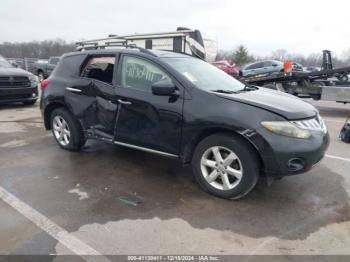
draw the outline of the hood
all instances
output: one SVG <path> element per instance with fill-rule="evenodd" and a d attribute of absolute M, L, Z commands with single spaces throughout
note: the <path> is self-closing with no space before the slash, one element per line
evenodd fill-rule
<path fill-rule="evenodd" d="M 10 68 L 0 67 L 0 76 L 27 76 L 31 75 L 31 73 L 20 68 L 14 68 L 16 67 Z"/>
<path fill-rule="evenodd" d="M 318 112 L 316 108 L 311 105 L 292 95 L 277 91 L 265 88 L 259 87 L 258 90 L 244 92 L 236 94 L 216 94 L 220 97 L 231 100 L 247 104 L 261 108 L 272 112 L 282 116 L 289 120 L 294 120 L 314 117 Z"/>

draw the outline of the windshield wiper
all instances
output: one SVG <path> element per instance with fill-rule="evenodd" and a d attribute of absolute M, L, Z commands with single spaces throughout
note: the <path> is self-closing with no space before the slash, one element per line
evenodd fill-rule
<path fill-rule="evenodd" d="M 227 94 L 233 94 L 237 92 L 229 90 L 218 89 L 216 90 L 211 90 L 209 91 L 215 92 Z"/>
<path fill-rule="evenodd" d="M 245 85 L 243 89 L 243 91 L 254 91 L 260 89 L 258 87 L 251 85 Z"/>

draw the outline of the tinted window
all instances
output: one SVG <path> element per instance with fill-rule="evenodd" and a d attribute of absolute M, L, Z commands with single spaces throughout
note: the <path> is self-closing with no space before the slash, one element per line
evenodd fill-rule
<path fill-rule="evenodd" d="M 262 62 L 257 63 L 255 64 L 255 68 L 260 68 L 264 67 L 264 63 Z"/>
<path fill-rule="evenodd" d="M 170 77 L 162 70 L 156 66 L 152 63 L 142 59 L 131 57 L 126 56 L 123 60 L 121 80 L 121 85 L 126 88 L 131 88 L 151 92 L 151 88 L 153 83 L 166 80 L 171 81 Z"/>
<path fill-rule="evenodd" d="M 258 63 L 257 63 L 250 65 L 249 66 L 244 69 L 247 70 L 248 70 L 260 68 L 264 66 L 264 63 L 260 62 Z"/>
<path fill-rule="evenodd" d="M 265 61 L 264 63 L 264 67 L 271 67 L 273 63 L 272 61 Z"/>
<path fill-rule="evenodd" d="M 90 59 L 85 66 L 81 73 L 81 76 L 84 77 L 95 79 L 100 81 L 108 83 L 112 83 L 115 60 L 115 56 L 105 56 L 101 57 L 96 57 L 90 58 Z"/>
<path fill-rule="evenodd" d="M 254 68 L 255 65 L 253 64 L 254 65 L 250 65 L 246 67 L 245 66 L 245 70 L 255 69 Z"/>

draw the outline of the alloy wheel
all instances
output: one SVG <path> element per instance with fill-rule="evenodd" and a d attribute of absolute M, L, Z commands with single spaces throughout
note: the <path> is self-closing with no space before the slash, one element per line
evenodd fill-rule
<path fill-rule="evenodd" d="M 53 130 L 55 137 L 59 143 L 60 144 L 63 146 L 67 146 L 69 144 L 71 136 L 70 135 L 70 130 L 68 124 L 62 116 L 55 116 L 53 120 Z"/>
<path fill-rule="evenodd" d="M 209 183 L 212 187 L 221 190 L 230 190 L 236 187 L 240 182 L 242 178 L 243 174 L 243 168 L 240 160 L 238 156 L 231 150 L 225 147 L 218 146 L 214 146 L 206 150 L 202 156 L 201 161 L 201 168 L 202 174 L 208 184 Z"/>

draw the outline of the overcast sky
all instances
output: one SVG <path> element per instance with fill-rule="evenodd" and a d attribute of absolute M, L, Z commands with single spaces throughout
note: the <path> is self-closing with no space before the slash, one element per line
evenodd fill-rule
<path fill-rule="evenodd" d="M 25 41 L 61 38 L 70 41 L 93 38 L 103 37 L 109 34 L 124 34 L 169 31 L 175 30 L 177 26 L 184 26 L 198 29 L 216 38 L 220 49 L 231 49 L 240 44 L 246 45 L 251 53 L 262 56 L 270 54 L 275 49 L 286 49 L 291 53 L 298 53 L 307 54 L 329 49 L 340 55 L 346 50 L 350 48 L 350 31 L 349 22 L 350 2 L 338 0 L 327 1 L 321 0 L 295 0 L 291 1 L 273 0 L 181 0 L 87 0 L 0 0 L 0 43 L 6 41 Z"/>

